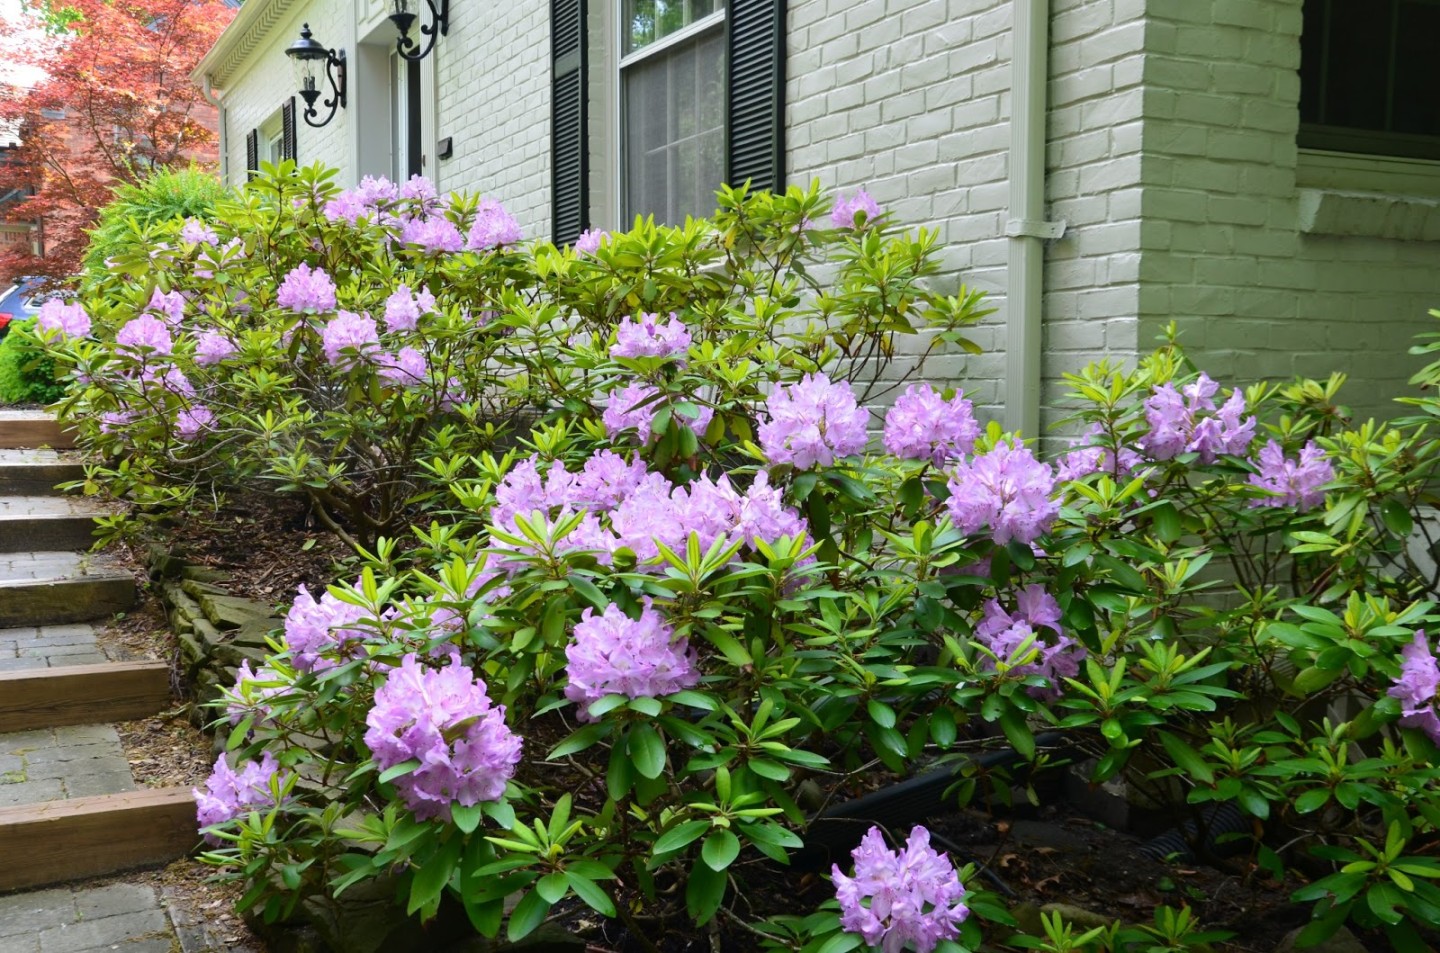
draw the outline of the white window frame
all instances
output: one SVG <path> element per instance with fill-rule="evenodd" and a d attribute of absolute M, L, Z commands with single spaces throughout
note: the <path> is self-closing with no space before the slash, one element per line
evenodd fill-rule
<path fill-rule="evenodd" d="M 613 93 L 611 104 L 614 121 L 611 131 L 613 144 L 611 187 L 615 202 L 618 228 L 627 230 L 635 215 L 630 206 L 627 184 L 626 127 L 626 110 L 623 75 L 626 68 L 724 25 L 728 15 L 728 4 L 682 28 L 631 53 L 624 54 L 626 24 L 624 6 L 626 0 L 613 0 L 609 7 L 614 19 L 610 48 L 616 51 L 615 67 L 610 71 L 610 81 Z M 726 70 L 730 68 L 727 57 Z"/>

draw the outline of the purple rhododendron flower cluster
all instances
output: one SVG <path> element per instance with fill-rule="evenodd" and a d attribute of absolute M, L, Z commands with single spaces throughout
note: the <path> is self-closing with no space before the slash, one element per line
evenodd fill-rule
<path fill-rule="evenodd" d="M 457 225 L 442 216 L 434 215 L 423 218 L 410 218 L 405 220 L 402 226 L 401 241 L 408 245 L 418 246 L 428 252 L 437 253 L 460 252 L 465 244 Z"/>
<path fill-rule="evenodd" d="M 229 765 L 223 753 L 218 757 L 203 792 L 197 788 L 191 790 L 197 805 L 197 823 L 201 829 L 225 823 L 250 811 L 266 809 L 277 805 L 271 789 L 273 780 L 278 772 L 278 764 L 273 753 L 265 751 L 259 761 L 246 761 L 238 773 Z M 203 838 L 213 846 L 222 843 L 221 839 L 207 832 Z"/>
<path fill-rule="evenodd" d="M 348 653 L 352 643 L 365 639 L 367 632 L 353 626 L 368 615 L 366 609 L 341 601 L 327 590 L 317 602 L 302 583 L 286 617 L 284 626 L 285 644 L 291 654 L 294 667 L 301 672 L 321 671 L 335 667 L 337 663 L 323 654 L 329 652 Z"/>
<path fill-rule="evenodd" d="M 381 377 L 400 386 L 414 387 L 424 383 L 428 376 L 428 364 L 423 354 L 415 348 L 406 346 L 400 349 L 395 355 L 385 354 L 378 355 L 375 359 Z"/>
<path fill-rule="evenodd" d="M 859 407 L 848 382 L 832 383 L 825 374 L 808 374 L 800 381 L 792 385 L 778 387 L 767 399 L 768 416 L 759 423 L 758 436 L 763 451 L 771 464 L 788 463 L 801 470 L 817 466 L 829 466 L 838 458 L 862 452 L 867 442 L 868 411 Z"/>
<path fill-rule="evenodd" d="M 440 818 L 449 821 L 453 803 L 468 806 L 500 799 L 521 757 L 522 740 L 506 726 L 504 706 L 492 706 L 484 684 L 467 668 L 454 662 L 439 669 L 429 667 L 409 653 L 376 692 L 374 704 L 367 715 L 365 740 L 381 772 L 412 759 L 421 762 L 415 770 L 392 781 L 405 803 L 418 819 Z"/>
<path fill-rule="evenodd" d="M 480 201 L 473 224 L 470 229 L 465 247 L 470 250 L 485 251 L 505 245 L 518 243 L 521 239 L 521 230 L 515 219 L 495 200 L 486 198 Z"/>
<path fill-rule="evenodd" d="M 682 321 L 672 312 L 667 323 L 661 324 L 656 314 L 643 312 L 639 319 L 625 318 L 617 328 L 617 342 L 610 350 L 611 356 L 616 358 L 669 357 L 684 355 L 691 344 L 691 335 Z"/>
<path fill-rule="evenodd" d="M 235 686 L 226 695 L 226 714 L 231 725 L 237 725 L 247 717 L 251 717 L 256 725 L 273 720 L 273 709 L 268 703 L 269 699 L 285 691 L 284 684 L 264 685 L 259 683 L 279 682 L 283 680 L 275 669 L 263 664 L 258 671 L 251 668 L 250 660 L 244 659 L 238 669 Z"/>
<path fill-rule="evenodd" d="M 1402 713 L 1400 724 L 1424 730 L 1434 742 L 1440 743 L 1440 720 L 1435 711 L 1434 702 L 1440 687 L 1440 665 L 1432 651 L 1424 630 L 1416 631 L 1413 640 L 1402 649 L 1401 676 L 1388 691 L 1389 695 L 1400 700 Z"/>
<path fill-rule="evenodd" d="M 647 442 L 652 437 L 654 417 L 668 401 L 658 397 L 659 391 L 649 384 L 636 382 L 610 392 L 602 418 L 607 434 L 615 436 L 628 429 L 635 429 L 642 443 Z M 713 408 L 695 402 L 695 417 L 690 417 L 672 404 L 672 421 L 684 424 L 699 437 L 705 433 L 713 417 Z"/>
<path fill-rule="evenodd" d="M 903 458 L 928 460 L 937 467 L 971 452 L 981 429 L 973 414 L 973 407 L 960 390 L 948 401 L 927 384 L 911 385 L 886 414 L 883 437 L 884 446 L 890 453 Z"/>
<path fill-rule="evenodd" d="M 673 639 L 673 629 L 652 606 L 652 600 L 646 596 L 639 619 L 632 619 L 613 603 L 597 616 L 587 606 L 575 627 L 572 640 L 566 649 L 568 683 L 564 695 L 579 706 L 581 720 L 594 720 L 588 711 L 590 704 L 610 694 L 619 694 L 631 699 L 664 696 L 697 685 L 700 676 L 685 639 Z"/>
<path fill-rule="evenodd" d="M 1254 416 L 1242 419 L 1247 407 L 1244 395 L 1236 388 L 1225 404 L 1217 409 L 1213 399 L 1220 386 L 1203 373 L 1179 391 L 1170 383 L 1155 387 L 1144 405 L 1150 430 L 1140 441 L 1141 448 L 1157 459 L 1170 459 L 1182 453 L 1195 452 L 1203 463 L 1212 463 L 1219 454 L 1243 455 L 1247 452 L 1255 431 L 1256 421 Z"/>
<path fill-rule="evenodd" d="M 277 292 L 277 305 L 297 313 L 324 313 L 336 310 L 336 288 L 329 275 L 322 269 L 313 269 L 303 262 L 285 276 Z"/>
<path fill-rule="evenodd" d="M 607 231 L 596 228 L 592 228 L 584 231 L 575 241 L 574 248 L 577 253 L 593 255 L 609 235 Z"/>
<path fill-rule="evenodd" d="M 918 825 L 912 829 L 904 850 L 890 850 L 880 829 L 872 826 L 852 853 L 854 876 L 846 876 L 837 865 L 832 867 L 832 877 L 841 911 L 841 926 L 848 932 L 861 935 L 868 945 L 888 953 L 898 953 L 911 944 L 917 953 L 931 953 L 941 941 L 959 937 L 959 927 L 970 914 L 964 903 L 965 890 L 950 859 L 931 848 L 928 829 Z"/>
<path fill-rule="evenodd" d="M 658 557 L 660 544 L 680 552 L 691 533 L 695 533 L 704 550 L 723 537 L 751 541 L 757 538 L 772 542 L 782 537 L 805 538 L 809 529 L 798 513 L 784 504 L 781 489 L 771 486 L 763 471 L 743 494 L 736 490 L 725 475 L 713 481 L 707 475 L 679 488 L 660 474 L 648 472 L 641 460 L 630 463 L 607 449 L 590 458 L 577 474 L 554 465 L 543 479 L 533 460 L 521 462 L 498 485 L 491 518 L 496 526 L 513 531 L 517 515 L 538 512 L 551 521 L 572 513 L 584 513 L 583 521 L 565 540 L 569 548 L 594 550 L 602 562 L 609 563 L 615 550 L 629 549 L 641 563 Z"/>
<path fill-rule="evenodd" d="M 1072 449 L 1057 460 L 1056 481 L 1063 482 L 1080 479 L 1093 473 L 1102 471 L 1114 477 L 1126 476 L 1143 462 L 1141 455 L 1132 448 L 1121 446 L 1118 455 L 1102 444 L 1106 437 L 1104 428 L 1096 422 L 1070 444 Z"/>
<path fill-rule="evenodd" d="M 183 409 L 177 414 L 175 426 L 176 436 L 184 440 L 193 440 L 203 432 L 213 428 L 215 421 L 212 411 L 203 404 L 196 404 Z"/>
<path fill-rule="evenodd" d="M 1280 444 L 1272 438 L 1260 452 L 1254 464 L 1260 472 L 1249 477 L 1249 484 L 1274 494 L 1252 500 L 1250 505 L 1256 507 L 1294 507 L 1301 513 L 1324 503 L 1325 494 L 1322 487 L 1335 479 L 1335 472 L 1324 451 L 1311 441 L 1302 448 L 1296 461 L 1287 460 Z"/>
<path fill-rule="evenodd" d="M 197 337 L 194 355 L 196 365 L 212 365 L 217 364 L 237 353 L 237 348 L 234 342 L 221 333 L 213 331 L 203 331 Z"/>
<path fill-rule="evenodd" d="M 831 217 L 833 225 L 837 228 L 853 229 L 859 227 L 856 218 L 857 213 L 863 212 L 865 216 L 864 223 L 869 224 L 881 214 L 880 207 L 864 189 L 859 189 L 852 198 L 837 198 Z"/>
<path fill-rule="evenodd" d="M 182 241 L 197 245 L 203 244 L 210 245 L 218 244 L 218 235 L 211 227 L 202 221 L 192 217 L 186 219 L 180 233 Z"/>
<path fill-rule="evenodd" d="M 115 342 L 118 347 L 132 351 L 138 356 L 144 348 L 160 355 L 169 355 L 174 347 L 169 329 L 163 321 L 147 313 L 135 317 L 122 326 L 116 335 Z"/>
<path fill-rule="evenodd" d="M 957 528 L 969 535 L 989 526 L 994 541 L 1002 545 L 1012 540 L 1029 544 L 1049 530 L 1059 511 L 1059 502 L 1054 499 L 1055 481 L 1052 468 L 1036 459 L 1030 450 L 1019 445 L 1001 442 L 989 451 L 957 464 L 947 484 L 950 494 L 946 505 Z"/>
<path fill-rule="evenodd" d="M 981 621 L 976 627 L 974 636 L 999 660 L 1008 662 L 1027 639 L 1033 638 L 1033 650 L 1038 654 L 1033 661 L 1016 665 L 1010 671 L 1019 675 L 1040 674 L 1050 681 L 1050 688 L 1033 687 L 1030 693 L 1045 697 L 1056 697 L 1060 692 L 1061 679 L 1075 677 L 1087 652 L 1083 646 L 1064 634 L 1058 602 L 1041 585 L 1033 584 L 1023 588 L 1016 597 L 1017 607 L 1013 612 L 1006 611 L 997 600 L 988 600 L 984 607 Z M 1050 641 L 1039 631 L 1046 627 L 1054 635 Z"/>
<path fill-rule="evenodd" d="M 367 315 L 342 310 L 324 326 L 321 332 L 323 350 L 327 360 L 334 366 L 345 367 L 353 365 L 355 356 L 344 352 L 351 348 L 365 358 L 367 351 L 379 347 L 378 328 L 375 321 Z"/>
<path fill-rule="evenodd" d="M 58 299 L 50 299 L 41 304 L 37 317 L 37 327 L 50 332 L 58 332 L 66 338 L 83 338 L 91 332 L 91 320 L 79 301 L 66 303 Z"/>
<path fill-rule="evenodd" d="M 155 313 L 172 330 L 177 328 L 183 322 L 186 300 L 184 295 L 179 292 L 164 292 L 157 288 L 153 292 L 145 310 Z"/>
<path fill-rule="evenodd" d="M 386 300 L 384 319 L 387 329 L 393 332 L 415 331 L 418 326 L 420 315 L 434 311 L 437 299 L 423 286 L 418 293 L 412 293 L 408 285 L 402 283 Z"/>

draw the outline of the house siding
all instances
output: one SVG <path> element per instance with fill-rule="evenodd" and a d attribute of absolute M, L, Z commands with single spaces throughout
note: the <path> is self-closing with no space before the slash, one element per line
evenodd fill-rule
<path fill-rule="evenodd" d="M 1350 377 L 1342 396 L 1358 418 L 1394 416 L 1393 398 L 1409 391 L 1406 381 L 1422 361 L 1404 355 L 1413 334 L 1431 329 L 1426 309 L 1440 305 L 1440 243 L 1368 236 L 1310 234 L 1302 230 L 1297 172 L 1305 162 L 1297 149 L 1301 0 L 1148 0 L 1141 252 L 1140 343 L 1147 348 L 1173 317 L 1194 360 L 1215 377 L 1238 383 L 1264 377 L 1321 376 L 1343 369 Z M 1440 183 L 1440 165 L 1430 171 Z"/>

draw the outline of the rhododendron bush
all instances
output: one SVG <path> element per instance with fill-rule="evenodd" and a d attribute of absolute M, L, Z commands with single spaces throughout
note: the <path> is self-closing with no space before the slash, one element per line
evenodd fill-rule
<path fill-rule="evenodd" d="M 600 439 L 623 432 L 662 470 L 713 463 L 720 448 L 755 438 L 756 416 L 773 384 L 817 380 L 807 400 L 833 386 L 854 390 L 848 441 L 865 430 L 853 401 L 883 396 L 917 368 L 913 357 L 897 363 L 898 338 L 925 332 L 913 353 L 970 345 L 961 331 L 984 314 L 976 294 L 945 295 L 930 286 L 939 266 L 934 234 L 902 234 L 875 216 L 844 227 L 822 228 L 824 200 L 816 189 L 777 197 L 727 192 L 717 216 L 676 229 L 642 225 L 628 233 L 592 237 L 585 251 L 525 241 L 515 220 L 494 199 L 440 195 L 420 176 L 400 185 L 368 177 L 357 189 L 337 190 L 328 171 L 283 166 L 217 206 L 213 222 L 179 221 L 148 230 L 46 323 L 82 384 L 60 408 L 97 461 L 125 459 L 123 465 L 95 470 L 96 484 L 149 510 L 171 508 L 244 489 L 302 496 L 322 522 L 358 545 L 403 533 L 407 524 L 452 502 L 445 487 L 476 474 L 477 455 L 511 443 L 536 423 L 562 419 Z M 801 457 L 817 451 L 806 434 L 788 434 L 784 412 L 775 412 L 777 439 L 793 439 Z"/>
<path fill-rule="evenodd" d="M 899 233 L 869 197 L 725 195 L 712 221 L 587 237 L 572 250 L 525 243 L 499 207 L 376 182 L 339 194 L 307 172 L 254 185 L 213 229 L 119 261 L 110 284 L 50 322 L 87 383 L 69 410 L 95 414 L 91 449 L 129 455 L 130 488 L 234 487 L 254 478 L 308 497 L 366 545 L 360 571 L 324 592 L 298 591 L 266 664 L 242 669 L 222 705 L 229 749 L 197 801 L 213 864 L 249 885 L 243 904 L 280 918 L 306 898 L 391 879 L 407 913 L 465 915 L 478 933 L 518 938 L 584 909 L 618 920 L 641 950 L 704 926 L 757 950 L 947 950 L 1006 944 L 1010 914 L 941 835 L 918 825 L 858 827 L 840 848 L 811 823 L 825 808 L 925 769 L 954 769 L 953 801 L 996 806 L 1060 763 L 1203 828 L 1221 803 L 1254 822 L 1241 846 L 1256 877 L 1301 870 L 1314 940 L 1348 922 L 1406 950 L 1440 920 L 1435 861 L 1437 692 L 1435 581 L 1412 542 L 1440 453 L 1415 424 L 1350 426 L 1337 402 L 1339 380 L 1244 386 L 1201 373 L 1172 341 L 1131 370 L 1098 365 L 1073 375 L 1075 440 L 1056 454 L 980 420 L 962 387 L 929 378 L 921 354 L 956 346 L 981 302 L 928 290 L 933 239 Z M 1107 949 L 1144 949 L 1168 936 L 1114 930 Z M 1013 748 L 1023 768 L 982 771 L 978 753 Z M 908 352 L 896 338 L 929 325 Z"/>

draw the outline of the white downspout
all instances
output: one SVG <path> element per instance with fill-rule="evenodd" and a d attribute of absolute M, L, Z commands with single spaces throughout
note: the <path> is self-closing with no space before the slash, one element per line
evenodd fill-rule
<path fill-rule="evenodd" d="M 1062 236 L 1065 224 L 1044 221 L 1048 60 L 1049 0 L 1013 0 L 1014 13 L 1009 168 L 1009 216 L 1005 233 L 1010 240 L 1008 253 L 1005 404 L 1005 428 L 1035 439 L 1040 433 L 1040 407 L 1044 241 Z"/>
<path fill-rule="evenodd" d="M 221 101 L 215 94 L 212 84 L 211 74 L 205 73 L 201 91 L 204 99 L 218 110 L 219 137 L 218 147 L 220 158 L 220 177 L 223 184 L 229 184 L 229 166 L 227 124 L 226 110 Z"/>

